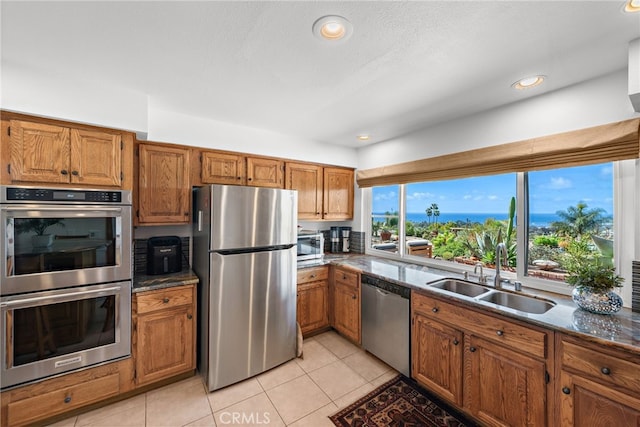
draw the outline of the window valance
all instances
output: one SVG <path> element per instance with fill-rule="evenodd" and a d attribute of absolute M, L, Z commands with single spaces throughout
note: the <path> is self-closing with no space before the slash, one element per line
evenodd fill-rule
<path fill-rule="evenodd" d="M 357 170 L 357 184 L 362 187 L 463 178 L 477 176 L 558 168 L 583 165 L 636 158 L 640 158 L 640 118 L 525 140 L 387 166 L 365 170 Z"/>

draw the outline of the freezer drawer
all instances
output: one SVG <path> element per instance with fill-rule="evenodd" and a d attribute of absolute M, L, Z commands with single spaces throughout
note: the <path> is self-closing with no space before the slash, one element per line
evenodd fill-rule
<path fill-rule="evenodd" d="M 363 275 L 362 290 L 362 344 L 363 348 L 405 375 L 410 377 L 410 299 L 397 294 L 366 283 L 367 277 Z"/>
<path fill-rule="evenodd" d="M 295 358 L 296 342 L 296 260 L 296 246 L 289 249 L 232 254 L 211 253 L 208 304 L 209 317 L 205 318 L 208 328 L 206 353 L 201 356 L 208 361 L 208 371 L 205 375 L 209 390 L 214 390 L 250 377 Z"/>

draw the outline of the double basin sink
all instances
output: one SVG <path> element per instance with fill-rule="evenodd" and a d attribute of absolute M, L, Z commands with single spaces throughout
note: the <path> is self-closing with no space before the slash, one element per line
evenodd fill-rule
<path fill-rule="evenodd" d="M 436 282 L 431 283 L 430 287 L 439 289 L 456 294 L 472 298 L 476 301 L 491 303 L 503 307 L 529 314 L 544 314 L 557 304 L 551 301 L 505 291 L 497 290 L 473 283 L 455 279 L 443 279 Z"/>

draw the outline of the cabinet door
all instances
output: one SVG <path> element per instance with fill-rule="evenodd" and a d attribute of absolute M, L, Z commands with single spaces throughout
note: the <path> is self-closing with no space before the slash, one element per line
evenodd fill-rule
<path fill-rule="evenodd" d="M 468 342 L 466 349 L 468 370 L 465 374 L 465 404 L 473 415 L 485 424 L 497 426 L 546 426 L 546 372 L 545 363 L 520 354 L 500 345 L 472 336 L 467 336 Z"/>
<path fill-rule="evenodd" d="M 323 167 L 310 164 L 287 162 L 285 168 L 285 188 L 298 191 L 298 219 L 303 220 L 315 220 L 322 219 L 323 187 Z"/>
<path fill-rule="evenodd" d="M 244 170 L 245 158 L 244 156 L 237 155 L 203 151 L 201 155 L 201 179 L 203 184 L 226 184 L 245 185 L 245 174 Z"/>
<path fill-rule="evenodd" d="M 10 158 L 11 180 L 13 181 L 56 183 L 69 183 L 70 141 L 69 128 L 21 121 L 14 120 L 10 122 L 11 135 Z"/>
<path fill-rule="evenodd" d="M 562 371 L 559 387 L 560 417 L 560 425 L 564 426 L 589 427 L 632 426 L 640 426 L 640 398 L 631 395 L 589 380 L 581 376 Z"/>
<path fill-rule="evenodd" d="M 246 160 L 247 174 L 247 185 L 258 187 L 283 188 L 283 176 L 284 162 L 274 159 L 248 157 Z"/>
<path fill-rule="evenodd" d="M 312 283 L 301 284 L 297 286 L 297 318 L 303 334 L 328 326 L 328 281 L 317 281 Z"/>
<path fill-rule="evenodd" d="M 185 149 L 145 144 L 139 144 L 139 162 L 138 219 L 139 223 L 189 223 L 189 219 L 191 190 L 189 180 L 189 150 Z"/>
<path fill-rule="evenodd" d="M 360 301 L 359 290 L 353 287 L 344 285 L 340 283 L 335 283 L 334 288 L 334 325 L 335 329 L 356 343 L 360 343 Z"/>
<path fill-rule="evenodd" d="M 121 186 L 122 178 L 122 140 L 121 135 L 95 131 L 71 129 L 71 183 L 105 186 Z"/>
<path fill-rule="evenodd" d="M 324 186 L 323 215 L 324 219 L 333 220 L 348 220 L 353 219 L 354 187 L 354 177 L 353 170 L 338 168 L 332 168 L 324 167 Z"/>
<path fill-rule="evenodd" d="M 193 307 L 190 305 L 168 310 L 162 310 L 149 314 L 139 315 L 137 321 L 137 337 L 136 380 L 138 385 L 146 384 L 176 375 L 194 369 L 194 330 Z"/>
<path fill-rule="evenodd" d="M 462 406 L 463 332 L 437 322 L 432 321 L 416 312 L 413 318 L 412 341 L 412 376 L 426 387 L 453 403 Z"/>

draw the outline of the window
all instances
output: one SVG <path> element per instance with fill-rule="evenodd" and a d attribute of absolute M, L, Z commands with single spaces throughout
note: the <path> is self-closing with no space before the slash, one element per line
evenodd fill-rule
<path fill-rule="evenodd" d="M 613 163 L 602 164 L 533 172 L 528 172 L 528 202 L 529 210 L 527 256 L 527 275 L 551 280 L 564 281 L 565 264 L 579 251 L 581 256 L 608 265 L 613 265 Z"/>
<path fill-rule="evenodd" d="M 410 255 L 441 259 L 447 261 L 475 265 L 479 260 L 489 264 L 495 259 L 495 244 L 502 242 L 515 242 L 515 212 L 509 217 L 509 211 L 512 201 L 515 207 L 516 181 L 516 174 L 502 174 L 491 176 L 407 184 L 406 189 L 406 210 L 405 221 L 406 253 Z M 515 268 L 515 251 L 512 261 Z M 511 224 L 507 235 L 510 220 Z"/>
<path fill-rule="evenodd" d="M 613 163 L 582 166 L 524 173 L 514 173 L 450 180 L 424 182 L 371 188 L 371 250 L 393 252 L 399 257 L 409 257 L 456 268 L 481 262 L 485 266 L 494 266 L 496 245 L 503 242 L 507 248 L 507 271 L 516 276 L 563 282 L 565 274 L 563 267 L 574 249 L 586 250 L 595 262 L 613 263 Z M 516 193 L 523 199 L 518 202 Z"/>
<path fill-rule="evenodd" d="M 374 249 L 392 253 L 398 253 L 399 220 L 400 196 L 400 185 L 390 185 L 392 186 L 374 187 L 372 191 L 371 216 L 371 247 Z"/>

